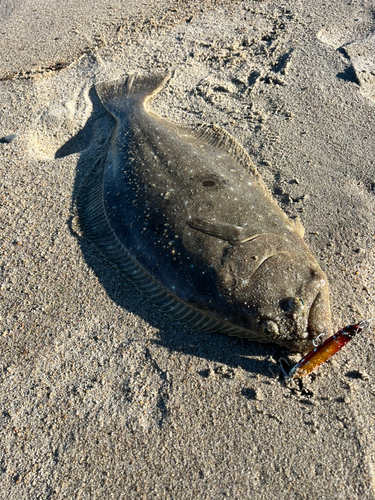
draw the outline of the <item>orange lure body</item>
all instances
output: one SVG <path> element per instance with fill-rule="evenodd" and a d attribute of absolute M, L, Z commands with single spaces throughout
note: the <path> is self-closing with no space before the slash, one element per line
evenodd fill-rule
<path fill-rule="evenodd" d="M 345 345 L 358 333 L 367 327 L 367 323 L 363 321 L 356 324 L 347 326 L 340 330 L 306 355 L 290 370 L 288 376 L 292 378 L 297 378 L 306 376 L 329 359 L 335 354 Z"/>

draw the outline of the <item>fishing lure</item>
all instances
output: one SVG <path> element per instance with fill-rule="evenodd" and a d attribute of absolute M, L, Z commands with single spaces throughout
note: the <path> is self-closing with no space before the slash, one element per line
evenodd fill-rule
<path fill-rule="evenodd" d="M 288 376 L 290 378 L 297 378 L 306 376 L 329 359 L 350 341 L 358 333 L 368 327 L 368 323 L 366 321 L 362 321 L 356 324 L 347 326 L 337 332 L 332 336 L 316 347 L 306 355 L 289 371 Z"/>

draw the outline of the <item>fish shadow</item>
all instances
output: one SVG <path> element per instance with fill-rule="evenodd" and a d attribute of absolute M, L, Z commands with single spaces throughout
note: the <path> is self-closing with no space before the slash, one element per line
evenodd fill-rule
<path fill-rule="evenodd" d="M 232 369 L 241 368 L 251 374 L 261 374 L 270 378 L 275 376 L 269 368 L 276 366 L 269 360 L 270 356 L 277 359 L 285 354 L 285 350 L 275 344 L 264 344 L 218 334 L 197 332 L 183 326 L 161 313 L 152 303 L 145 299 L 129 280 L 103 258 L 99 254 L 91 243 L 83 238 L 75 231 L 72 216 L 67 222 L 72 235 L 77 239 L 86 263 L 93 271 L 108 295 L 115 303 L 126 311 L 135 314 L 154 327 L 158 329 L 159 339 L 153 341 L 154 345 L 187 355 L 194 356 L 213 362 L 223 364 Z M 65 143 L 55 154 L 56 159 L 63 158 L 72 154 L 80 153 L 76 169 L 72 201 L 72 212 L 74 213 L 75 201 L 89 178 L 97 159 L 105 157 L 107 146 L 116 122 L 102 106 L 94 88 L 88 93 L 93 106 L 92 112 L 83 129 Z M 200 376 L 205 377 L 205 370 L 199 372 Z M 223 372 L 223 378 L 228 376 Z M 124 336 L 126 331 L 124 327 Z"/>

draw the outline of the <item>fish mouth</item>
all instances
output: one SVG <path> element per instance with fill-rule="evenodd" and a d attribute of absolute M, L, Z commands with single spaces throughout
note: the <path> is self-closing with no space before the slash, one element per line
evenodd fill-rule
<path fill-rule="evenodd" d="M 321 291 L 319 291 L 312 304 L 310 308 L 308 319 L 307 329 L 309 333 L 309 338 L 313 339 L 317 336 L 322 334 L 326 329 L 327 333 L 330 329 L 330 325 L 325 320 L 326 317 L 331 317 L 327 315 L 327 307 L 329 310 L 329 306 L 324 296 Z"/>
<path fill-rule="evenodd" d="M 326 296 L 329 293 L 324 289 L 317 293 L 311 305 L 304 323 L 305 325 L 297 334 L 296 338 L 292 340 L 283 340 L 282 344 L 292 351 L 299 352 L 304 354 L 310 351 L 316 346 L 314 342 L 319 336 L 319 341 L 324 341 L 331 333 L 330 314 L 329 303 Z"/>
<path fill-rule="evenodd" d="M 309 334 L 309 339 L 311 339 L 315 338 L 317 334 L 318 333 L 314 331 L 314 319 L 316 316 L 318 310 L 319 304 L 321 300 L 321 295 L 319 291 L 310 307 L 310 309 L 307 324 L 307 330 Z"/>
<path fill-rule="evenodd" d="M 330 312 L 329 303 L 326 296 L 327 292 L 324 290 L 318 292 L 311 305 L 307 320 L 306 331 L 301 334 L 300 339 L 297 343 L 302 352 L 311 349 L 315 347 L 314 340 L 319 337 L 323 342 L 331 333 Z"/>

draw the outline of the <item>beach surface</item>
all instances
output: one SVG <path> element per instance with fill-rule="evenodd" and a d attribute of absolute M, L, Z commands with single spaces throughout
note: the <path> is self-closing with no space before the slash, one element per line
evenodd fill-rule
<path fill-rule="evenodd" d="M 315 0 L 287 1 L 110 1 L 64 2 L 11 0 L 0 5 L 0 137 L 17 136 L 0 141 L 1 196 L 0 361 L 0 499 L 132 499 L 375 500 L 375 354 L 374 329 L 375 307 L 375 32 L 374 9 L 367 0 L 340 2 Z M 293 364 L 301 357 L 274 345 L 255 343 L 215 334 L 205 334 L 186 329 L 161 314 L 79 234 L 74 201 L 113 128 L 113 121 L 100 103 L 93 85 L 131 73 L 152 73 L 172 69 L 174 77 L 152 103 L 153 111 L 179 124 L 215 123 L 231 133 L 245 148 L 281 208 L 291 217 L 299 216 L 305 228 L 305 239 L 329 280 L 334 331 L 364 319 L 372 320 L 372 327 L 355 338 L 335 357 L 303 380 L 285 382 L 276 367 L 281 357 Z"/>

